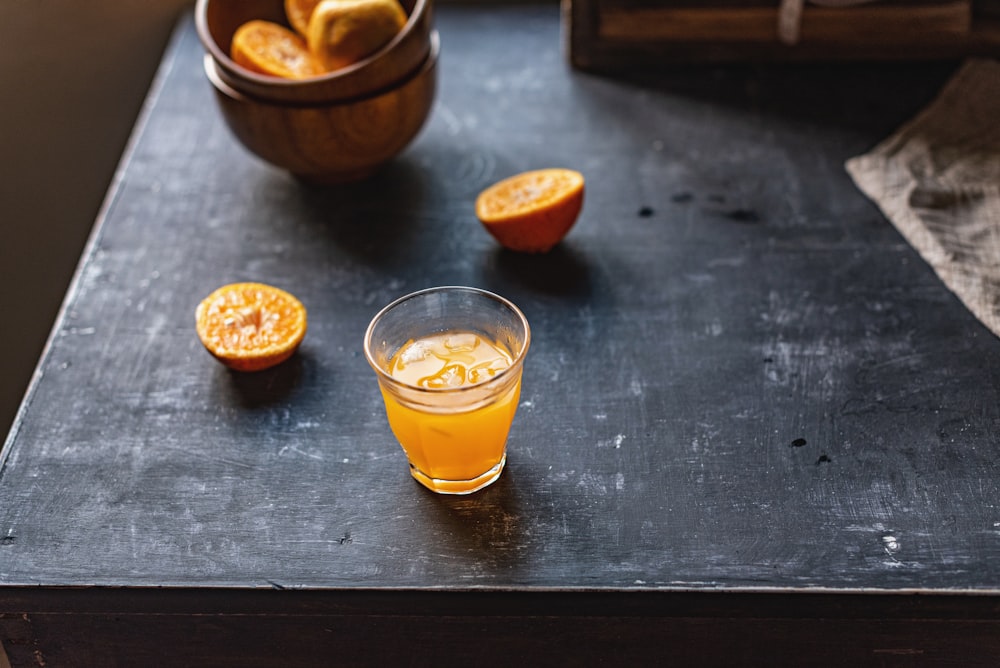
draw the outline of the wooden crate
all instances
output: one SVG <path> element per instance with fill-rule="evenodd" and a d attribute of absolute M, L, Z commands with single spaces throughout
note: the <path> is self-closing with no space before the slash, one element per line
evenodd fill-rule
<path fill-rule="evenodd" d="M 647 68 L 666 62 L 766 60 L 873 60 L 940 59 L 975 55 L 1000 56 L 1000 2 L 967 0 L 889 0 L 850 7 L 826 7 L 805 2 L 796 25 L 797 39 L 791 42 L 779 28 L 781 0 L 584 0 L 562 0 L 564 21 L 570 60 L 574 66 L 589 70 L 611 70 Z"/>

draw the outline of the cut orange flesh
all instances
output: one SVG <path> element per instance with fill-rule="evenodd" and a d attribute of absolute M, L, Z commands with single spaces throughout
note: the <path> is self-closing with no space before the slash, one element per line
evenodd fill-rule
<path fill-rule="evenodd" d="M 305 335 L 307 323 L 306 310 L 301 302 L 288 292 L 262 283 L 236 283 L 221 287 L 204 299 L 198 306 L 195 314 L 197 335 L 208 351 L 226 366 L 241 371 L 256 371 L 265 369 L 285 361 L 295 352 Z"/>
<path fill-rule="evenodd" d="M 231 47 L 231 57 L 239 65 L 253 72 L 273 76 L 291 79 L 304 79 L 322 74 L 324 70 L 310 52 L 303 38 L 292 31 L 276 23 L 260 20 L 254 20 L 241 25 L 234 34 Z"/>
<path fill-rule="evenodd" d="M 314 10 L 321 0 L 285 0 L 285 13 L 290 24 L 294 30 L 304 37 L 307 35 L 309 20 Z"/>
<path fill-rule="evenodd" d="M 308 48 L 326 69 L 331 71 L 348 66 L 373 54 L 392 40 L 406 24 L 407 16 L 398 0 L 324 0 L 315 8 L 309 21 L 307 37 Z"/>
<path fill-rule="evenodd" d="M 477 217 L 498 242 L 511 250 L 536 253 L 547 252 L 565 236 L 578 218 L 583 205 L 584 189 L 584 178 L 578 171 L 559 168 L 548 168 L 519 174 L 501 181 L 484 190 L 477 198 L 475 206 Z"/>

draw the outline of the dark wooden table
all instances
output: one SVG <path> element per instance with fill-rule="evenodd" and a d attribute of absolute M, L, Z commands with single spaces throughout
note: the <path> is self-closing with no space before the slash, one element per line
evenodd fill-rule
<path fill-rule="evenodd" d="M 650 75 L 603 77 L 574 71 L 565 63 L 556 6 L 479 7 L 438 7 L 442 51 L 439 94 L 431 120 L 408 151 L 366 183 L 323 190 L 308 187 L 252 157 L 228 134 L 214 103 L 189 15 L 179 26 L 18 419 L 5 445 L 0 473 L 0 640 L 14 666 L 243 666 L 618 663 L 661 658 L 692 665 L 996 665 L 1000 649 L 1000 341 L 977 322 L 850 181 L 842 163 L 886 136 L 930 100 L 956 64 L 675 67 Z M 505 473 L 495 486 L 470 497 L 436 497 L 410 479 L 361 349 L 365 325 L 381 306 L 405 292 L 440 284 L 469 284 L 500 292 L 525 310 L 534 333 Z M 293 291 L 309 308 L 310 328 L 299 356 L 269 372 L 238 376 L 212 361 L 195 337 L 193 309 L 215 286 L 258 279 Z M 483 187 L 514 172 L 546 166 L 573 166 L 589 179 L 584 214 L 563 245 L 545 257 L 501 251 L 474 219 L 473 199 Z"/>

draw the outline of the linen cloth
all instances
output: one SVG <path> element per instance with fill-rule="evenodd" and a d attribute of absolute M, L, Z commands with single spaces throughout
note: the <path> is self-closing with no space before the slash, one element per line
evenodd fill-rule
<path fill-rule="evenodd" d="M 1000 62 L 988 59 L 971 59 L 964 62 L 929 106 L 866 154 L 849 159 L 845 166 L 856 185 L 875 203 L 956 296 L 991 331 L 1000 337 Z"/>

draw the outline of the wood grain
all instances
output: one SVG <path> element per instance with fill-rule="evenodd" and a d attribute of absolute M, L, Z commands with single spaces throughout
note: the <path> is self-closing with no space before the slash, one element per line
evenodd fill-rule
<path fill-rule="evenodd" d="M 405 148 L 424 126 L 435 98 L 439 49 L 438 35 L 432 35 L 428 58 L 419 69 L 390 89 L 359 99 L 316 103 L 305 105 L 266 101 L 249 97 L 232 88 L 222 80 L 214 62 L 206 56 L 204 63 L 205 72 L 212 84 L 216 100 L 229 128 L 247 149 L 268 162 L 310 182 L 329 184 L 353 182 L 367 177 Z"/>
<path fill-rule="evenodd" d="M 824 42 L 846 48 L 853 44 L 877 41 L 884 43 L 912 43 L 927 39 L 961 36 L 969 32 L 972 25 L 971 3 L 966 0 L 931 4 L 882 4 L 862 5 L 848 9 L 807 6 L 803 10 L 800 27 L 802 43 Z M 689 42 L 719 41 L 734 42 L 775 42 L 778 22 L 777 6 L 763 7 L 655 7 L 636 9 L 611 5 L 600 13 L 598 36 L 607 40 L 635 41 L 658 40 Z"/>
<path fill-rule="evenodd" d="M 875 61 L 947 59 L 973 55 L 994 56 L 1000 52 L 1000 24 L 993 13 L 978 10 L 975 3 L 968 0 L 950 0 L 881 2 L 842 8 L 804 5 L 797 42 L 787 44 L 778 37 L 778 4 L 738 0 L 713 3 L 666 2 L 639 0 L 565 0 L 563 15 L 571 62 L 582 70 L 617 72 L 639 69 L 653 69 L 667 62 L 792 61 Z"/>

